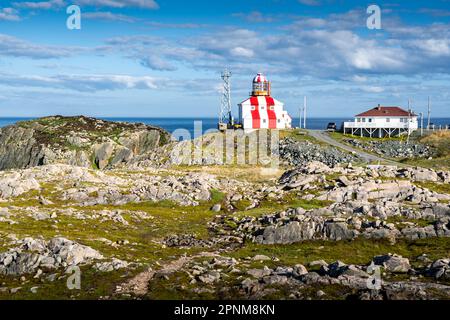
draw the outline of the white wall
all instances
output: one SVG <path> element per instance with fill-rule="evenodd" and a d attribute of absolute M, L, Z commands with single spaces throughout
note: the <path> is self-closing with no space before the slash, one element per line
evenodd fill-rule
<path fill-rule="evenodd" d="M 410 117 L 412 118 L 404 117 L 355 117 L 354 122 L 345 122 L 345 127 L 361 127 L 384 128 L 403 128 L 418 129 L 418 124 L 417 117 Z M 358 123 L 357 119 L 361 119 Z M 370 123 L 369 119 L 372 119 Z M 365 119 L 365 122 L 362 120 Z"/>

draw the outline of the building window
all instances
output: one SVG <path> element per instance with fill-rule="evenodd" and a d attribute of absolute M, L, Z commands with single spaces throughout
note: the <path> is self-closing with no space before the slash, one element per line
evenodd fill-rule
<path fill-rule="evenodd" d="M 386 118 L 386 122 L 389 123 L 390 122 L 390 118 Z"/>
<path fill-rule="evenodd" d="M 263 106 L 261 106 L 261 110 L 264 110 L 266 108 Z"/>
<path fill-rule="evenodd" d="M 361 118 L 356 118 L 356 120 L 357 122 L 361 122 Z"/>
<path fill-rule="evenodd" d="M 263 123 L 266 123 L 266 119 L 263 119 Z"/>
<path fill-rule="evenodd" d="M 374 119 L 370 118 L 369 117 L 368 122 L 372 122 L 372 120 Z"/>
<path fill-rule="evenodd" d="M 362 118 L 362 122 L 366 122 L 366 118 Z"/>
<path fill-rule="evenodd" d="M 270 106 L 270 110 L 274 110 L 274 106 Z"/>
<path fill-rule="evenodd" d="M 255 110 L 255 106 L 252 105 L 251 108 L 252 112 L 253 111 Z"/>

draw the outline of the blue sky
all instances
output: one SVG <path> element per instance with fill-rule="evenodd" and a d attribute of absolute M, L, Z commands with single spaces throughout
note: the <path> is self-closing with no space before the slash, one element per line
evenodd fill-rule
<path fill-rule="evenodd" d="M 176 0 L 63 0 L 15 1 L 1 0 L 0 5 L 0 116 L 42 116 L 53 114 L 128 117 L 217 117 L 220 101 L 220 71 L 227 66 L 232 72 L 232 98 L 235 110 L 237 103 L 247 98 L 253 76 L 262 71 L 272 82 L 272 96 L 284 102 L 288 111 L 295 117 L 304 95 L 308 96 L 310 115 L 318 117 L 348 117 L 379 104 L 406 106 L 409 98 L 416 112 L 426 111 L 427 96 L 431 96 L 433 116 L 450 117 L 450 0 L 422 1 L 407 1 L 279 0 L 180 1 Z M 370 30 L 366 27 L 367 7 L 376 3 L 382 10 L 382 30 Z M 68 30 L 66 26 L 66 7 L 75 3 L 81 7 L 81 30 Z"/>

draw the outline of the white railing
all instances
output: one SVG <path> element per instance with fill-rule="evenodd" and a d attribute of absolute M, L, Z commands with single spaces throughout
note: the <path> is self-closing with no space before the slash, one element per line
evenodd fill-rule
<path fill-rule="evenodd" d="M 418 128 L 418 127 L 417 123 L 389 123 L 385 122 L 381 123 L 373 122 L 344 122 L 344 127 L 347 128 L 371 128 L 376 129 L 376 128 L 397 129 L 409 129 L 407 128 L 414 130 Z"/>

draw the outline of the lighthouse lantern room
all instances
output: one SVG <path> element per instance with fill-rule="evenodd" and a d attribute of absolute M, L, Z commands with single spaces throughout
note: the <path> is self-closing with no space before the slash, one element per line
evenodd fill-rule
<path fill-rule="evenodd" d="M 292 120 L 288 113 L 283 109 L 283 103 L 271 97 L 271 87 L 270 83 L 263 74 L 259 73 L 253 78 L 251 97 L 239 104 L 239 118 L 242 125 L 243 129 L 259 129 L 263 128 L 274 129 L 280 129 L 291 128 L 291 124 Z"/>

